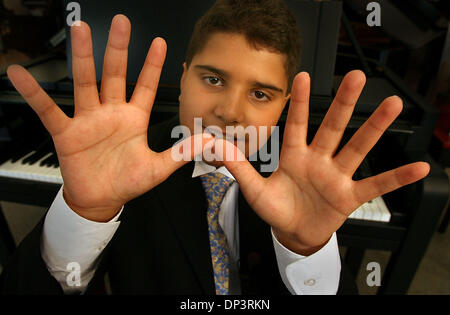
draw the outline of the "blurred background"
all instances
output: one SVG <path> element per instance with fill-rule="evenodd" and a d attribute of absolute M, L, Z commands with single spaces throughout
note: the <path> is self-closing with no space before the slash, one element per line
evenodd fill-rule
<path fill-rule="evenodd" d="M 367 74 L 368 81 L 343 140 L 345 142 L 386 96 L 397 94 L 404 100 L 405 108 L 401 115 L 371 152 L 355 175 L 355 179 L 367 177 L 408 162 L 426 160 L 433 166 L 427 179 L 385 196 L 357 210 L 338 232 L 341 254 L 352 269 L 361 294 L 450 294 L 450 236 L 447 227 L 450 215 L 448 210 L 450 154 L 450 0 L 370 1 L 358 0 L 328 1 L 287 0 L 301 27 L 304 48 L 302 70 L 308 71 L 312 78 L 310 133 L 312 137 L 320 124 L 343 76 L 350 70 L 361 69 Z M 34 113 L 13 88 L 6 76 L 6 68 L 13 63 L 25 66 L 68 115 L 73 115 L 73 94 L 71 70 L 70 34 L 67 19 L 72 1 L 52 0 L 0 0 L 0 265 L 0 269 L 19 243 L 45 214 L 62 182 L 52 141 Z M 152 38 L 161 35 L 167 40 L 169 50 L 150 124 L 174 116 L 178 110 L 179 77 L 185 49 L 195 21 L 214 1 L 101 1 L 76 1 L 81 9 L 81 19 L 89 23 L 93 31 L 94 52 L 98 78 L 101 74 L 102 60 L 110 22 L 115 13 L 124 13 L 130 18 L 132 25 L 128 83 L 127 88 L 130 95 Z M 368 286 L 368 262 L 378 262 L 381 266 L 381 286 Z M 283 127 L 286 112 L 279 123 Z"/>

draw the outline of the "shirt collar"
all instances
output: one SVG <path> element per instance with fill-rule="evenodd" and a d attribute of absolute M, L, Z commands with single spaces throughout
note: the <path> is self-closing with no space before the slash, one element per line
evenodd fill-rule
<path fill-rule="evenodd" d="M 198 176 L 213 172 L 218 172 L 226 176 L 235 180 L 235 179 L 231 173 L 227 170 L 225 166 L 220 166 L 222 167 L 217 168 L 208 164 L 201 160 L 202 161 L 195 161 L 195 166 L 193 171 L 192 178 L 198 177 Z"/>

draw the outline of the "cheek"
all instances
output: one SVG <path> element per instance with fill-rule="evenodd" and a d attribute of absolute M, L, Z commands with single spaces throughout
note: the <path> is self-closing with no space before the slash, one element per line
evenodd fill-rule
<path fill-rule="evenodd" d="M 267 111 L 263 113 L 259 113 L 259 115 L 254 116 L 255 118 L 253 121 L 257 131 L 258 131 L 257 135 L 258 139 L 258 151 L 262 147 L 271 136 L 272 132 L 272 127 L 278 128 L 277 124 L 283 108 L 278 108 L 273 110 Z"/>
<path fill-rule="evenodd" d="M 272 104 L 275 105 L 268 109 L 264 110 L 253 110 L 251 113 L 251 117 L 249 114 L 249 119 L 248 119 L 251 125 L 255 126 L 259 131 L 259 127 L 263 126 L 264 128 L 269 130 L 268 132 L 270 133 L 271 126 L 276 126 L 280 117 L 282 111 L 282 107 L 275 106 L 278 104 Z"/>
<path fill-rule="evenodd" d="M 194 119 L 196 118 L 200 118 L 204 121 L 206 117 L 210 114 L 211 110 L 211 105 L 212 101 L 200 93 L 197 93 L 193 90 L 188 93 L 182 93 L 180 100 L 180 123 L 185 126 L 189 127 L 193 133 Z"/>

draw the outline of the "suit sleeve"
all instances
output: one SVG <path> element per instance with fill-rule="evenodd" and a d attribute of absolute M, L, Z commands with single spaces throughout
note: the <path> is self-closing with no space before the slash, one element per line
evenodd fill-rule
<path fill-rule="evenodd" d="M 49 272 L 46 265 L 41 256 L 41 238 L 44 222 L 43 218 L 32 231 L 25 237 L 9 260 L 0 276 L 0 289 L 2 294 L 63 294 L 63 290 L 57 280 Z"/>

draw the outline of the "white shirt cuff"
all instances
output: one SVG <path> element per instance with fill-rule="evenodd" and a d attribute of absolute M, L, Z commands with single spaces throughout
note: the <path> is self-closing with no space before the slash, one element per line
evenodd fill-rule
<path fill-rule="evenodd" d="M 336 294 L 339 284 L 341 265 L 339 250 L 337 242 L 336 233 L 334 233 L 326 245 L 315 253 L 309 256 L 303 256 L 295 253 L 286 248 L 278 241 L 274 235 L 273 230 L 271 230 L 278 266 L 282 280 L 292 294 L 305 295 L 327 295 Z"/>
<path fill-rule="evenodd" d="M 85 289 L 95 273 L 96 266 L 95 261 L 112 238 L 120 224 L 117 220 L 123 209 L 110 221 L 106 223 L 101 223 L 88 220 L 80 216 L 68 207 L 63 197 L 63 187 L 62 185 L 48 212 L 45 219 L 41 244 L 41 249 L 42 257 L 46 264 L 49 271 L 60 283 L 66 293 L 70 293 L 81 292 Z M 73 269 L 74 265 L 79 267 L 81 283 L 75 281 L 75 285 L 70 281 L 66 281 L 70 273 L 78 268 Z"/>

